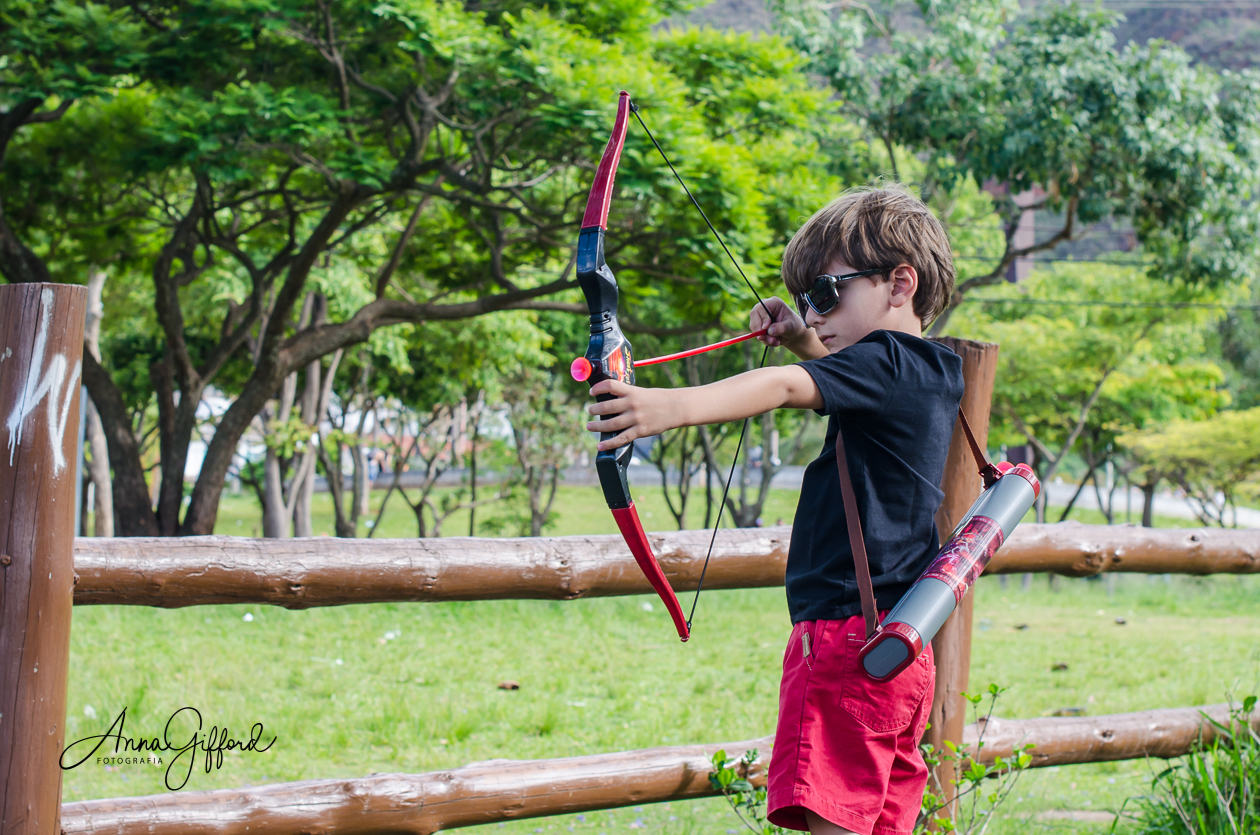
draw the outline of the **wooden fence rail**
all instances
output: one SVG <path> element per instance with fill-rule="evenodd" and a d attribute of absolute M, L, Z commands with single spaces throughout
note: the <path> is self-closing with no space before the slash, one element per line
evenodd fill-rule
<path fill-rule="evenodd" d="M 619 535 L 539 538 L 341 539 L 322 537 L 283 540 L 222 537 L 75 539 L 74 603 L 171 607 L 231 603 L 271 604 L 293 609 L 374 602 L 516 599 L 571 599 L 647 593 L 651 590 Z M 1185 574 L 1260 573 L 1260 531 L 1243 529 L 1160 529 L 1066 523 L 1050 525 L 1022 524 L 997 554 L 986 573 L 1052 572 L 1080 578 L 1106 571 Z M 791 532 L 790 526 L 719 531 L 705 583 L 711 589 L 782 586 Z M 649 534 L 669 580 L 678 592 L 695 590 L 711 534 L 705 530 Z"/>
<path fill-rule="evenodd" d="M 664 747 L 552 760 L 494 760 L 427 774 L 374 774 L 363 778 L 313 780 L 233 790 L 196 791 L 67 803 L 61 808 L 64 835 L 303 835 L 320 832 L 354 835 L 397 833 L 416 835 L 507 820 L 567 814 L 666 801 L 698 798 L 715 795 L 708 781 L 713 753 L 723 748 L 731 758 L 755 748 L 760 754 L 748 777 L 763 786 L 773 736 L 722 744 Z M 1015 744 L 1035 743 L 1033 767 L 1153 756 L 1169 758 L 1188 752 L 1198 738 L 1210 739 L 1215 732 L 1200 711 L 1227 725 L 1227 704 L 1107 716 L 989 721 L 981 759 L 992 763 L 994 755 L 1007 755 Z M 964 728 L 964 744 L 974 751 L 978 726 Z"/>

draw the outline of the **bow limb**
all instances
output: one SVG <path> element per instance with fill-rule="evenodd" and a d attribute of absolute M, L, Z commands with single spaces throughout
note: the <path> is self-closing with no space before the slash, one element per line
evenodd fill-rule
<path fill-rule="evenodd" d="M 580 230 L 577 254 L 577 277 L 590 311 L 590 339 L 587 351 L 582 360 L 591 386 L 605 379 L 615 379 L 634 385 L 634 370 L 631 346 L 620 329 L 617 318 L 618 289 L 614 275 L 605 262 L 604 243 L 615 175 L 629 123 L 630 97 L 624 90 L 620 95 L 616 121 L 594 179 Z M 678 600 L 652 551 L 632 499 L 627 477 L 633 446 L 628 444 L 617 449 L 600 451 L 596 458 L 596 469 L 606 501 L 633 556 L 670 614 L 681 640 L 689 639 L 689 627 Z M 615 433 L 601 433 L 601 440 L 612 438 Z M 613 398 L 606 394 L 596 398 L 601 401 Z"/>

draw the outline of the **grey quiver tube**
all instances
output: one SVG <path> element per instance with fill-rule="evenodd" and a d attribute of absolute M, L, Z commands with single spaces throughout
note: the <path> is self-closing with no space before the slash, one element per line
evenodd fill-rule
<path fill-rule="evenodd" d="M 927 570 L 888 614 L 876 633 L 866 642 L 859 655 L 864 671 L 876 681 L 889 681 L 910 665 L 962 600 L 998 549 L 1031 507 L 1039 494 L 1040 485 L 1033 471 L 1025 464 L 1014 465 L 1004 462 L 995 466 L 1002 475 L 983 492 L 962 519 Z"/>

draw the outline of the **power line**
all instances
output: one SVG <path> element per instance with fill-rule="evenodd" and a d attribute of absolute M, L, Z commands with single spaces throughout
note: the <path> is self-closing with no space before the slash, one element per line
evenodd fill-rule
<path fill-rule="evenodd" d="M 1002 233 L 1005 227 L 999 225 L 976 223 L 951 223 L 945 224 L 947 229 L 959 228 L 978 229 Z M 1136 233 L 1131 229 L 1104 229 L 1091 227 L 1085 230 L 1081 234 L 1117 234 L 1132 235 Z M 1060 231 L 1064 228 L 1062 224 L 1037 224 L 1030 226 L 1016 226 L 1020 230 Z"/>
<path fill-rule="evenodd" d="M 1260 5 L 1250 0 L 1205 0 L 1201 2 L 1178 0 L 1105 0 L 1104 5 L 1111 8 L 1123 7 L 1131 9 L 1156 8 L 1166 8 L 1187 10 L 1212 9 L 1259 10 Z"/>
<path fill-rule="evenodd" d="M 1200 307 L 1212 310 L 1249 310 L 1260 311 L 1260 305 L 1214 305 L 1209 302 L 1187 301 L 1081 301 L 1068 298 L 990 298 L 982 296 L 963 296 L 963 302 L 974 301 L 984 305 L 1059 305 L 1065 307 L 1170 307 L 1174 310 L 1181 310 L 1190 307 Z"/>
<path fill-rule="evenodd" d="M 1136 259 L 1122 259 L 1080 258 L 1062 257 L 1058 258 L 1046 257 L 1035 254 L 1020 256 L 1016 260 L 1030 260 L 1036 263 L 1058 262 L 1081 263 L 1098 263 L 1120 265 L 1151 266 L 1149 262 Z M 977 256 L 956 255 L 953 260 L 991 261 L 996 262 L 1001 260 L 1000 256 Z"/>

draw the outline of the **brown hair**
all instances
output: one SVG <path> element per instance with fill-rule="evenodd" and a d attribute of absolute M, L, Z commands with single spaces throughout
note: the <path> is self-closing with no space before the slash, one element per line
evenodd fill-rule
<path fill-rule="evenodd" d="M 925 327 L 943 311 L 954 288 L 956 275 L 947 233 L 925 204 L 899 183 L 881 186 L 851 189 L 816 212 L 796 233 L 785 249 L 782 264 L 782 274 L 786 287 L 794 296 L 809 289 L 817 275 L 824 273 L 828 264 L 837 260 L 859 271 L 881 268 L 891 271 L 902 263 L 915 267 L 919 282 L 913 301 L 913 310 Z M 872 280 L 890 281 L 890 275 L 871 276 Z"/>

